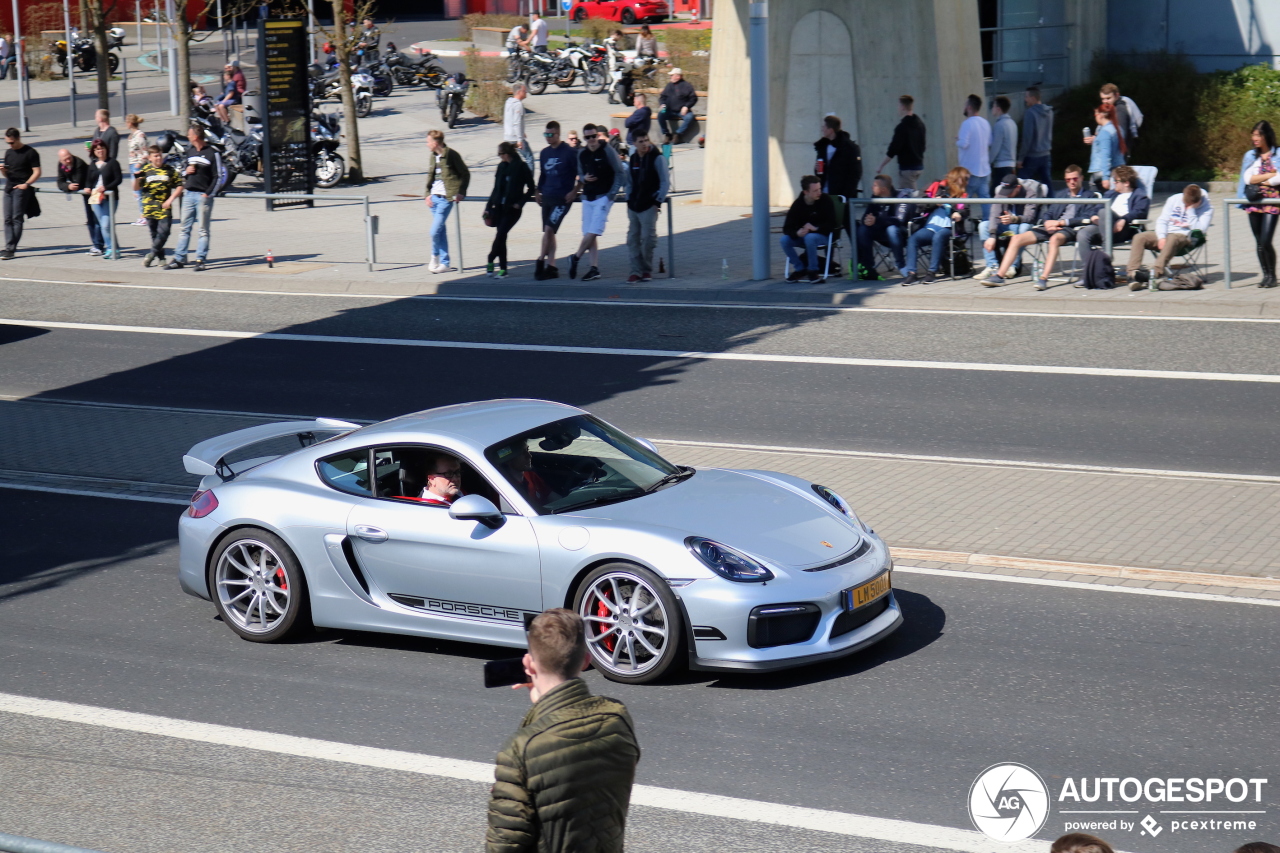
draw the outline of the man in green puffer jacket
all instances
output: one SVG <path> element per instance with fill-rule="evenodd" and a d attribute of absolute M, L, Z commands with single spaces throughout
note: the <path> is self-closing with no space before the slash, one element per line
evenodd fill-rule
<path fill-rule="evenodd" d="M 556 607 L 534 618 L 528 630 L 529 652 L 523 659 L 533 706 L 508 744 L 499 752 L 490 802 L 486 849 L 490 853 L 622 853 L 626 818 L 639 752 L 630 715 L 621 701 L 593 696 L 579 674 L 589 663 L 583 620 L 571 611 Z"/>

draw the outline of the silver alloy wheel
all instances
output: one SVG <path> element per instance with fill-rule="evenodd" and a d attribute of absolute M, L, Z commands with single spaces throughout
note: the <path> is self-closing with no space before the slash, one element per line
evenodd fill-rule
<path fill-rule="evenodd" d="M 248 633 L 265 634 L 278 627 L 287 614 L 292 594 L 285 564 L 278 554 L 268 545 L 256 539 L 244 539 L 235 542 L 225 549 L 219 558 L 215 573 L 216 592 L 223 611 L 234 620 L 239 628 Z"/>
<path fill-rule="evenodd" d="M 636 676 L 647 672 L 659 664 L 669 643 L 678 641 L 670 633 L 671 621 L 659 595 L 646 581 L 628 572 L 610 572 L 596 579 L 581 600 L 579 613 L 587 624 L 588 647 L 597 666 L 624 676 Z"/>

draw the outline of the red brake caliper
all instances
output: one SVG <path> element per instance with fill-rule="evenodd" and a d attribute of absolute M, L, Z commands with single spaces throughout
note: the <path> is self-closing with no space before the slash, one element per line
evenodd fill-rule
<path fill-rule="evenodd" d="M 603 618 L 607 618 L 611 612 L 604 602 L 604 599 L 598 597 L 597 610 L 597 616 Z M 607 637 L 602 643 L 611 654 L 614 650 L 616 637 Z M 606 598 L 608 594 L 606 591 Z"/>
<path fill-rule="evenodd" d="M 278 568 L 275 577 L 277 580 L 280 588 L 287 591 L 287 577 L 282 568 Z"/>

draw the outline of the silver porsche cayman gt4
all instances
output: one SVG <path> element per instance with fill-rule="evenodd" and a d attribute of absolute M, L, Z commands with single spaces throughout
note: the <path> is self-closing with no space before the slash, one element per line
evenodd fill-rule
<path fill-rule="evenodd" d="M 326 419 L 267 424 L 208 439 L 184 456 L 186 470 L 203 478 L 180 522 L 180 583 L 186 592 L 213 602 L 225 624 L 246 640 L 275 642 L 308 625 L 385 632 L 524 648 L 526 622 L 546 608 L 570 607 L 585 619 L 593 665 L 615 682 L 649 682 L 682 665 L 698 670 L 774 670 L 828 660 L 855 652 L 890 635 L 904 620 L 892 590 L 890 551 L 839 495 L 824 486 L 776 472 L 682 467 L 664 459 L 649 441 L 634 437 L 576 407 L 536 400 L 497 400 L 436 408 L 367 426 Z"/>

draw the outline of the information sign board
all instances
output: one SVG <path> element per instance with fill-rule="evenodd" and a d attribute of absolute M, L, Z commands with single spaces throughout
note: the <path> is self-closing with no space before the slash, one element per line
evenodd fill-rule
<path fill-rule="evenodd" d="M 314 167 L 312 162 L 310 132 L 311 109 L 307 23 L 301 19 L 268 20 L 259 22 L 258 62 L 261 75 L 266 125 L 263 146 L 265 192 L 306 195 L 314 192 Z M 267 199 L 267 210 L 299 206 L 312 206 L 312 199 Z"/>

